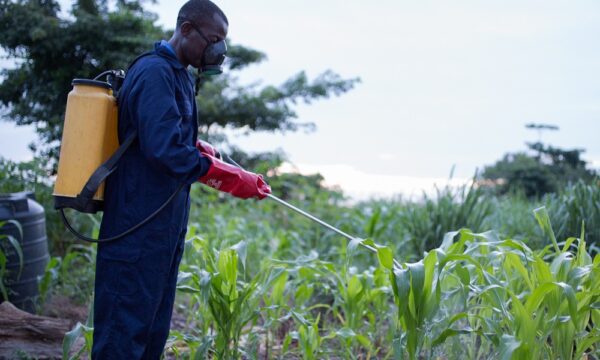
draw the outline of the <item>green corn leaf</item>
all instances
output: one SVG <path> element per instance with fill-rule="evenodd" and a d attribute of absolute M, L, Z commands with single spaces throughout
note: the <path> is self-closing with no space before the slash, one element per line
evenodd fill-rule
<path fill-rule="evenodd" d="M 371 239 L 367 239 L 362 241 L 363 244 L 373 247 L 377 250 L 377 257 L 382 267 L 392 270 L 394 265 L 393 258 L 393 253 L 390 247 L 377 244 Z"/>
<path fill-rule="evenodd" d="M 38 287 L 41 298 L 43 303 L 45 300 L 49 290 L 54 282 L 58 280 L 59 274 L 58 270 L 60 266 L 61 262 L 60 263 L 60 258 L 55 257 L 51 257 L 45 269 L 44 274 L 39 282 Z"/>
<path fill-rule="evenodd" d="M 501 241 L 496 232 L 492 230 L 484 232 L 471 234 L 474 238 L 479 239 L 480 242 L 484 243 L 493 244 L 497 244 L 501 242 Z M 484 240 L 483 242 L 480 240 Z"/>
<path fill-rule="evenodd" d="M 529 273 L 521 261 L 520 257 L 513 253 L 507 253 L 505 259 L 505 264 L 514 269 L 520 274 L 522 278 L 525 282 L 530 290 L 533 290 L 534 286 L 530 278 Z"/>
<path fill-rule="evenodd" d="M 439 264 L 438 271 L 442 271 L 447 264 L 452 261 L 464 261 L 469 263 L 473 265 L 479 274 L 483 277 L 484 270 L 481 264 L 473 257 L 469 255 L 461 254 L 448 254 Z"/>
<path fill-rule="evenodd" d="M 193 279 L 195 274 L 185 271 L 179 271 L 177 278 L 177 283 L 182 283 L 190 280 Z"/>
<path fill-rule="evenodd" d="M 85 348 L 82 348 L 79 353 L 70 358 L 69 354 L 73 346 L 79 337 L 83 334 L 84 327 L 79 321 L 74 328 L 65 334 L 63 341 L 63 360 L 68 360 L 75 359 L 79 358 L 79 357 Z"/>
<path fill-rule="evenodd" d="M 273 304 L 279 304 L 283 302 L 283 296 L 288 279 L 288 273 L 284 271 L 280 273 L 280 275 L 272 282 L 271 286 L 272 290 L 271 295 L 271 300 Z"/>
<path fill-rule="evenodd" d="M 288 349 L 291 344 L 292 340 L 292 335 L 291 333 L 286 335 L 282 344 L 282 353 L 287 353 Z"/>
<path fill-rule="evenodd" d="M 237 267 L 238 259 L 237 253 L 231 249 L 222 250 L 219 254 L 218 267 L 219 274 L 223 275 L 224 285 L 230 288 L 226 291 L 231 295 L 234 294 L 237 281 L 238 269 Z"/>
<path fill-rule="evenodd" d="M 294 295 L 296 305 L 298 306 L 302 306 L 309 300 L 313 293 L 314 289 L 314 288 L 306 284 L 301 284 L 297 289 Z"/>
<path fill-rule="evenodd" d="M 437 258 L 437 252 L 431 251 L 433 252 L 428 253 L 423 262 L 424 264 L 425 275 L 423 283 L 423 291 L 422 302 L 424 302 L 423 310 L 422 314 L 426 319 L 430 319 L 439 309 L 439 304 L 441 297 L 441 290 L 439 281 L 435 281 Z"/>
<path fill-rule="evenodd" d="M 596 333 L 588 334 L 584 338 L 577 341 L 577 351 L 573 359 L 582 359 L 585 352 L 593 350 L 592 348 L 598 349 L 598 345 L 600 342 L 600 334 Z"/>
<path fill-rule="evenodd" d="M 355 237 L 348 243 L 347 248 L 347 255 L 348 257 L 352 257 L 357 247 L 365 240 L 357 237 Z"/>
<path fill-rule="evenodd" d="M 392 250 L 388 247 L 378 247 L 377 250 L 377 256 L 379 261 L 381 265 L 382 266 L 387 269 L 392 270 L 394 265 L 393 260 L 393 255 Z"/>
<path fill-rule="evenodd" d="M 372 348 L 372 344 L 368 337 L 367 337 L 363 335 L 357 334 L 355 337 L 362 346 L 368 349 L 370 349 Z"/>
<path fill-rule="evenodd" d="M 0 273 L 1 273 L 6 269 L 7 259 L 3 251 L 0 248 Z"/>
<path fill-rule="evenodd" d="M 539 256 L 536 256 L 533 265 L 533 269 L 534 269 L 533 273 L 535 276 L 538 283 L 550 282 L 554 281 L 554 277 L 551 270 L 549 265 Z"/>
<path fill-rule="evenodd" d="M 371 217 L 369 222 L 366 228 L 365 229 L 366 233 L 369 237 L 373 237 L 375 235 L 375 231 L 381 214 L 381 208 L 377 208 L 374 213 Z"/>
<path fill-rule="evenodd" d="M 502 246 L 518 250 L 525 256 L 532 253 L 532 251 L 527 245 L 522 242 L 513 240 L 511 239 L 506 239 L 508 240 L 501 241 L 498 246 Z"/>
<path fill-rule="evenodd" d="M 413 301 L 409 302 L 409 308 L 411 311 L 414 318 L 418 319 L 420 315 L 420 311 L 422 304 L 423 298 L 423 294 L 425 275 L 425 268 L 422 260 L 420 262 L 409 264 L 407 264 L 410 273 L 411 279 L 411 293 Z"/>
<path fill-rule="evenodd" d="M 306 326 L 306 327 L 311 325 L 311 322 L 307 320 L 305 316 L 304 315 L 300 313 L 295 311 L 291 311 L 290 313 L 295 320 L 301 323 L 301 325 Z"/>
<path fill-rule="evenodd" d="M 182 292 L 183 293 L 200 293 L 201 291 L 200 289 L 192 287 L 193 286 L 183 285 L 178 285 L 176 288 L 177 290 Z"/>
<path fill-rule="evenodd" d="M 554 283 L 544 283 L 536 288 L 533 292 L 528 298 L 526 304 L 526 308 L 528 312 L 532 314 L 537 311 L 542 302 L 546 299 L 546 295 L 557 288 L 557 285 Z"/>
<path fill-rule="evenodd" d="M 437 252 L 432 251 L 424 258 L 423 263 L 424 276 L 423 281 L 423 292 L 424 296 L 433 293 L 433 288 L 434 278 L 437 261 Z"/>
<path fill-rule="evenodd" d="M 565 281 L 567 277 L 568 273 L 572 266 L 573 260 L 573 255 L 568 252 L 564 252 L 558 254 L 553 260 L 550 266 L 550 268 L 555 277 L 555 279 L 561 281 Z"/>
<path fill-rule="evenodd" d="M 15 226 L 17 229 L 19 233 L 21 241 L 23 238 L 23 231 L 22 226 L 19 221 L 12 219 L 10 220 L 6 220 L 5 223 L 9 223 Z M 2 227 L 1 223 L 0 226 L 1 227 Z"/>
<path fill-rule="evenodd" d="M 361 282 L 359 278 L 355 275 L 350 278 L 350 279 L 348 283 L 348 287 L 347 290 L 349 301 L 357 301 L 359 297 L 362 293 L 363 291 L 363 287 Z"/>
<path fill-rule="evenodd" d="M 535 217 L 543 231 L 550 237 L 556 253 L 561 253 L 553 230 L 551 224 L 549 216 L 546 207 L 541 207 L 534 210 Z"/>
<path fill-rule="evenodd" d="M 585 223 L 583 220 L 582 223 L 581 232 L 578 244 L 577 259 L 577 263 L 579 266 L 588 265 L 592 264 L 592 259 L 586 249 L 585 232 Z"/>
<path fill-rule="evenodd" d="M 0 240 L 2 240 L 2 238 L 6 239 L 17 254 L 19 261 L 19 270 L 17 275 L 17 279 L 20 278 L 23 269 L 24 263 L 24 259 L 20 242 L 15 237 L 8 235 L 2 235 L 4 236 L 0 236 Z M 12 221 L 7 221 L 7 223 L 15 223 L 19 225 L 20 228 L 20 224 L 18 222 L 14 221 L 10 220 Z"/>
<path fill-rule="evenodd" d="M 511 316 L 508 310 L 506 305 L 504 296 L 500 295 L 506 293 L 507 289 L 503 286 L 497 284 L 493 284 L 477 289 L 478 296 L 484 298 L 487 303 L 486 305 L 490 307 L 497 312 L 501 312 L 504 317 L 510 318 Z"/>
<path fill-rule="evenodd" d="M 356 334 L 352 329 L 345 327 L 341 329 L 340 329 L 335 332 L 335 335 L 341 337 L 345 339 L 352 338 L 356 336 Z"/>
<path fill-rule="evenodd" d="M 577 287 L 582 280 L 583 279 L 587 276 L 592 273 L 592 267 L 590 266 L 579 266 L 572 268 L 569 272 L 567 278 L 567 283 L 571 285 L 572 287 L 577 288 Z"/>
<path fill-rule="evenodd" d="M 442 242 L 439 248 L 447 252 L 451 247 L 454 243 L 454 240 L 456 236 L 461 233 L 458 231 L 452 231 L 454 232 L 449 232 L 445 234 Z"/>
<path fill-rule="evenodd" d="M 577 326 L 578 320 L 577 305 L 577 301 L 576 297 L 575 292 L 572 287 L 568 284 L 563 282 L 558 282 L 554 284 L 559 287 L 563 290 L 563 293 L 566 297 L 568 304 L 569 312 L 574 325 Z"/>
<path fill-rule="evenodd" d="M 575 237 L 569 237 L 565 242 L 562 251 L 563 253 L 569 251 L 572 245 L 576 239 Z"/>
<path fill-rule="evenodd" d="M 463 335 L 473 333 L 474 331 L 470 329 L 454 329 L 448 328 L 450 329 L 446 329 L 432 342 L 432 346 L 437 346 L 445 342 L 447 338 L 452 337 L 458 335 Z"/>
<path fill-rule="evenodd" d="M 410 277 L 410 273 L 408 269 L 397 269 L 393 271 L 393 280 L 392 278 L 393 289 L 398 308 L 398 312 L 400 317 L 404 316 L 405 312 L 408 307 L 410 288 L 411 289 Z"/>
<path fill-rule="evenodd" d="M 452 329 L 451 326 L 457 321 L 463 319 L 468 318 L 468 313 L 462 312 L 451 317 L 447 324 L 447 328 L 432 342 L 432 346 L 437 346 L 443 343 L 447 338 L 458 335 L 463 334 L 467 334 L 473 332 L 473 330 L 469 328 L 461 329 Z"/>
<path fill-rule="evenodd" d="M 459 264 L 456 265 L 454 269 L 455 273 L 458 275 L 461 282 L 464 286 L 469 286 L 471 280 L 469 271 L 466 268 Z"/>
<path fill-rule="evenodd" d="M 531 314 L 517 297 L 509 291 L 511 299 L 513 313 L 515 318 L 516 330 L 517 337 L 521 340 L 529 344 L 533 344 L 535 340 L 536 332 L 535 324 L 532 318 Z"/>
<path fill-rule="evenodd" d="M 200 345 L 197 347 L 196 352 L 194 358 L 194 360 L 203 360 L 207 358 L 210 348 L 213 342 L 213 338 L 208 336 L 205 336 Z"/>
<path fill-rule="evenodd" d="M 231 245 L 231 249 L 235 251 L 241 262 L 242 266 L 245 270 L 246 266 L 247 250 L 247 242 L 245 241 L 240 241 L 240 242 L 232 246 Z"/>
<path fill-rule="evenodd" d="M 8 300 L 8 293 L 3 281 L 4 273 L 6 266 L 7 259 L 3 252 L 0 249 L 0 295 L 2 295 L 2 300 Z"/>
<path fill-rule="evenodd" d="M 512 335 L 503 334 L 501 338 L 499 352 L 499 360 L 511 360 L 513 356 L 513 353 L 521 347 L 521 342 Z"/>

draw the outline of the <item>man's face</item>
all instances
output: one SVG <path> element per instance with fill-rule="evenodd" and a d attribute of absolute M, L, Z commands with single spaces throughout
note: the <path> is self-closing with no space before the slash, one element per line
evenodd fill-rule
<path fill-rule="evenodd" d="M 181 32 L 184 37 L 183 48 L 184 56 L 189 64 L 196 68 L 201 68 L 202 59 L 205 49 L 211 44 L 225 39 L 227 35 L 228 26 L 222 18 L 215 13 L 211 21 L 197 22 L 184 22 L 181 28 Z"/>

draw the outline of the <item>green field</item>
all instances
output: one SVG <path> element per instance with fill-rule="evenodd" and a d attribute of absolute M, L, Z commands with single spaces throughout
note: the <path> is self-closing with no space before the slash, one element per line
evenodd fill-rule
<path fill-rule="evenodd" d="M 600 193 L 599 186 L 580 183 L 536 201 L 514 196 L 497 197 L 480 188 L 442 189 L 435 195 L 414 201 L 374 200 L 349 205 L 341 193 L 300 183 L 285 199 L 358 238 L 351 242 L 272 201 L 241 201 L 200 186 L 195 186 L 184 259 L 179 274 L 177 302 L 172 329 L 165 354 L 168 358 L 195 359 L 211 358 L 228 359 L 460 359 L 570 359 L 597 358 L 600 354 L 600 289 L 597 285 L 600 274 L 599 237 Z M 65 244 L 73 241 L 63 236 L 59 247 L 67 252 L 54 257 L 42 282 L 44 299 L 65 295 L 82 306 L 88 306 L 93 287 L 94 246 Z M 88 342 L 81 355 L 89 351 L 92 321 L 77 328 L 66 338 L 66 348 L 75 337 L 87 334 Z M 285 194 L 286 176 L 273 179 L 274 188 Z M 373 252 L 361 247 L 361 242 L 377 250 Z M 80 218 L 83 225 L 90 219 Z"/>

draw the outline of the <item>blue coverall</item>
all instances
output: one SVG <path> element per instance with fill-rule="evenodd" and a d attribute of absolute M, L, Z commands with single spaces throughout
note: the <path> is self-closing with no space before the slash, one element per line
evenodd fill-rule
<path fill-rule="evenodd" d="M 172 50 L 164 43 L 156 42 L 153 53 L 139 58 L 128 71 L 118 97 L 119 111 L 118 133 L 122 143 L 133 131 L 138 131 L 138 138 L 123 155 L 116 171 L 107 178 L 105 191 L 104 212 L 100 232 L 100 238 L 114 236 L 134 226 L 161 206 L 180 184 L 186 184 L 169 205 L 154 219 L 129 235 L 116 241 L 99 244 L 97 255 L 94 309 L 94 339 L 92 359 L 160 359 L 169 331 L 179 264 L 182 255 L 190 205 L 189 196 L 190 185 L 207 172 L 210 163 L 195 147 L 197 136 L 197 117 L 193 77 L 177 59 Z"/>

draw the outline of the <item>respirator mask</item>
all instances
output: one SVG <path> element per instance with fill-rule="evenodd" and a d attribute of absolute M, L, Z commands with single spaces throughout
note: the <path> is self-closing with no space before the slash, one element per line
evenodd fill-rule
<path fill-rule="evenodd" d="M 227 50 L 227 46 L 225 40 L 222 40 L 212 43 L 205 35 L 194 23 L 190 21 L 190 25 L 197 31 L 206 42 L 207 46 L 204 51 L 201 62 L 201 67 L 198 69 L 201 74 L 208 75 L 217 75 L 222 73 L 223 69 L 222 65 L 224 61 Z"/>

